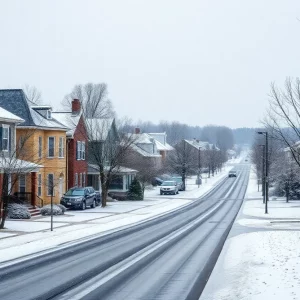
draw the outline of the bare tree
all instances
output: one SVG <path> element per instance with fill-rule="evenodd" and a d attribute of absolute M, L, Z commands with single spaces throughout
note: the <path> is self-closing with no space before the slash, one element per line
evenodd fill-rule
<path fill-rule="evenodd" d="M 269 108 L 264 122 L 267 128 L 273 129 L 272 130 L 273 137 L 283 142 L 289 149 L 293 158 L 299 167 L 300 165 L 300 157 L 298 148 L 294 144 L 300 140 L 300 78 L 295 79 L 287 78 L 285 82 L 284 88 L 280 89 L 273 82 L 271 85 Z"/>
<path fill-rule="evenodd" d="M 88 138 L 89 144 L 88 148 L 89 162 L 93 164 L 99 173 L 101 181 L 102 208 L 106 206 L 108 189 L 112 179 L 119 173 L 125 160 L 127 153 L 130 149 L 131 146 L 134 141 L 131 136 L 124 134 L 120 134 L 115 125 L 114 120 L 108 119 L 86 119 L 86 123 L 88 134 Z"/>
<path fill-rule="evenodd" d="M 141 185 L 143 193 L 143 198 L 146 185 L 152 183 L 153 178 L 159 174 L 160 174 L 161 170 L 161 166 L 156 163 L 157 162 L 157 158 L 151 157 L 144 157 L 141 155 L 130 149 L 128 149 L 125 159 L 124 163 L 125 165 L 138 171 L 137 176 L 137 178 Z"/>
<path fill-rule="evenodd" d="M 115 114 L 112 103 L 108 98 L 108 91 L 106 83 L 96 83 L 98 84 L 91 83 L 79 84 L 75 85 L 71 93 L 67 94 L 64 98 L 62 102 L 63 107 L 69 108 L 73 99 L 80 99 L 82 109 L 84 114 L 86 118 L 114 118 Z"/>
<path fill-rule="evenodd" d="M 174 150 L 170 152 L 170 153 L 167 158 L 167 167 L 171 172 L 175 172 L 176 174 L 180 174 L 182 178 L 182 182 L 184 183 L 184 189 L 183 187 L 184 191 L 186 187 L 186 177 L 196 172 L 197 166 L 197 160 L 195 160 L 195 151 L 197 151 L 195 148 L 188 146 L 185 140 L 183 140 L 175 145 L 174 146 Z"/>
<path fill-rule="evenodd" d="M 23 89 L 23 90 L 27 97 L 27 99 L 36 104 L 41 104 L 42 102 L 42 96 L 41 91 L 36 88 L 35 86 L 31 86 L 27 84 L 26 84 Z"/>
<path fill-rule="evenodd" d="M 14 202 L 19 202 L 20 200 L 12 195 L 12 191 L 13 191 L 17 183 L 22 175 L 27 174 L 37 169 L 41 160 L 36 153 L 31 153 L 33 152 L 28 150 L 30 149 L 29 145 L 32 141 L 31 142 L 31 138 L 35 132 L 32 130 L 24 130 L 22 135 L 14 149 L 11 144 L 11 149 L 7 152 L 2 152 L 0 156 L 0 167 L 2 171 L 3 180 L 2 181 L 2 190 L 0 202 L 0 207 L 2 207 L 2 216 L 0 213 L 0 229 L 4 229 L 5 221 L 7 216 L 8 210 L 8 205 L 11 201 Z"/>

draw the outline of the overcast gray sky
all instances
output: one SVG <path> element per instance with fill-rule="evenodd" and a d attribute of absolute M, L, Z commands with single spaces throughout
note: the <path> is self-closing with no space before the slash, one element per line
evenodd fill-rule
<path fill-rule="evenodd" d="M 49 0 L 37 1 L 26 0 L 0 0 L 1 17 L 0 22 L 0 88 L 19 88 L 26 84 L 34 85 L 42 91 L 44 102 L 58 108 L 63 97 L 78 83 L 95 82 L 107 82 L 109 90 L 109 96 L 119 117 L 128 116 L 135 120 L 148 120 L 156 123 L 161 120 L 175 120 L 189 124 L 202 126 L 208 124 L 226 125 L 231 127 L 258 126 L 267 105 L 270 82 L 275 81 L 282 85 L 286 76 L 298 77 L 300 73 L 300 0 L 105 0 Z"/>

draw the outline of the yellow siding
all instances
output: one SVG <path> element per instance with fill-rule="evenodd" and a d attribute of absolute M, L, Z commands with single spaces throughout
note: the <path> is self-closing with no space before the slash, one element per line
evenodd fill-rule
<path fill-rule="evenodd" d="M 66 180 L 66 131 L 52 130 L 24 129 L 17 128 L 17 148 L 20 147 L 20 137 L 27 139 L 21 150 L 17 151 L 18 155 L 18 158 L 36 163 L 43 166 L 37 174 L 37 181 L 38 179 L 38 174 L 42 174 L 42 193 L 40 197 L 44 200 L 44 204 L 49 204 L 52 198 L 48 194 L 47 178 L 48 174 L 54 174 L 54 196 L 53 198 L 55 203 L 59 203 L 60 199 L 60 192 L 65 194 Z M 48 137 L 55 137 L 55 150 L 54 157 L 50 158 L 48 156 Z M 64 157 L 59 159 L 59 138 L 64 137 Z M 26 191 L 31 193 L 31 174 L 26 174 Z M 39 158 L 39 137 L 42 137 L 42 156 Z M 38 181 L 36 184 L 36 196 L 38 191 Z M 19 184 L 16 185 L 15 190 L 19 188 Z M 37 197 L 37 204 L 39 204 L 39 200 Z"/>

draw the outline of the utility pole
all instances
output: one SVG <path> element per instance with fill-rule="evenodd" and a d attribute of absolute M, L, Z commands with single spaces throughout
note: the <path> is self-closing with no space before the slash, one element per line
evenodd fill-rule
<path fill-rule="evenodd" d="M 262 190 L 263 202 L 265 205 L 265 198 L 266 200 L 265 195 L 265 145 L 258 145 L 261 146 L 263 148 L 262 155 Z"/>
<path fill-rule="evenodd" d="M 269 185 L 268 170 L 269 166 L 268 155 L 268 132 L 266 131 L 261 131 L 256 133 L 260 134 L 265 135 L 265 185 L 264 183 L 265 189 L 265 214 L 268 214 L 268 202 L 269 198 L 268 191 Z"/>
<path fill-rule="evenodd" d="M 198 188 L 200 187 L 201 169 L 201 147 L 199 147 L 198 152 Z"/>

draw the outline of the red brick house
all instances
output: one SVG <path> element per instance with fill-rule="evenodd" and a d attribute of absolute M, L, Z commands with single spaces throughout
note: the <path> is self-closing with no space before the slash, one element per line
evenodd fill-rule
<path fill-rule="evenodd" d="M 87 185 L 87 175 L 88 171 L 87 154 L 87 146 L 88 144 L 87 133 L 83 115 L 81 109 L 81 105 L 79 99 L 74 99 L 71 104 L 71 111 L 62 111 L 52 112 L 53 117 L 61 123 L 68 127 L 67 136 L 66 144 L 67 152 L 67 189 L 76 186 L 82 187 Z"/>

